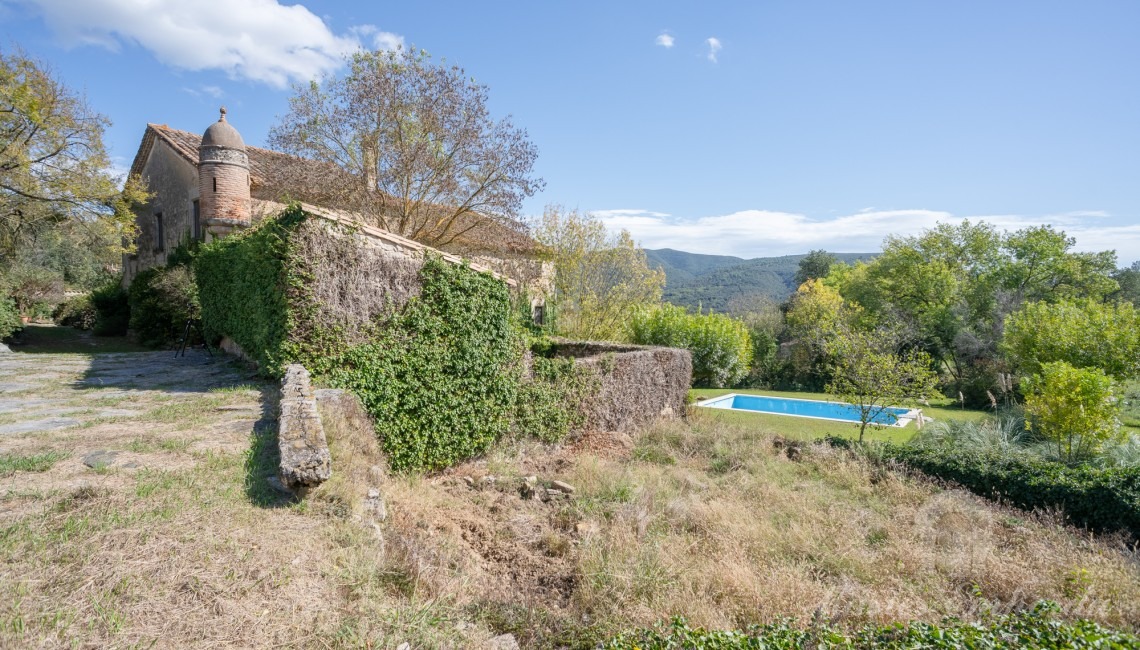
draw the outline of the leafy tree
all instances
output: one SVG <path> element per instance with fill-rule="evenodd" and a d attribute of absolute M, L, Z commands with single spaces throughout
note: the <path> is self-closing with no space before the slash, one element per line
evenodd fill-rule
<path fill-rule="evenodd" d="M 1052 362 L 1065 362 L 1077 368 L 1096 368 L 1117 379 L 1124 380 L 1140 374 L 1140 315 L 1131 303 L 1101 303 L 1090 300 L 1074 301 L 1065 300 L 1057 303 L 1031 302 L 1006 320 L 1003 348 L 1017 367 L 1028 373 L 1039 373 L 1042 365 Z"/>
<path fill-rule="evenodd" d="M 547 207 L 535 233 L 535 238 L 549 249 L 555 269 L 554 300 L 557 313 L 555 328 L 564 336 L 589 340 L 616 340 L 624 337 L 627 323 L 638 307 L 659 303 L 665 278 L 663 270 L 649 268 L 644 250 L 635 243 L 627 231 L 611 236 L 600 221 L 590 215 L 552 205 Z"/>
<path fill-rule="evenodd" d="M 1127 267 L 1119 269 L 1112 274 L 1112 278 L 1117 282 L 1119 289 L 1111 296 L 1118 301 L 1128 301 L 1135 305 L 1140 304 L 1140 260 Z"/>
<path fill-rule="evenodd" d="M 1000 272 L 1002 286 L 1020 299 L 1028 301 L 1055 301 L 1064 299 L 1089 298 L 1100 300 L 1117 290 L 1119 285 L 1111 278 L 1116 269 L 1116 256 L 1114 251 L 1095 253 L 1076 253 L 1071 251 L 1076 239 L 1048 226 L 1038 226 L 1017 231 L 1006 236 L 1003 247 L 1009 259 Z"/>
<path fill-rule="evenodd" d="M 1077 368 L 1064 361 L 1042 363 L 1041 373 L 1025 383 L 1026 399 L 1025 407 L 1032 430 L 1055 444 L 1060 458 L 1072 462 L 1095 454 L 1105 442 L 1119 442 L 1123 439 L 1118 418 L 1119 406 L 1114 397 L 1114 380 L 1099 368 Z"/>
<path fill-rule="evenodd" d="M 820 350 L 824 348 L 827 341 L 854 318 L 851 307 L 835 289 L 827 285 L 821 280 L 808 280 L 789 300 L 786 318 L 788 332 L 792 337 Z"/>
<path fill-rule="evenodd" d="M 11 54 L 0 53 L 0 266 L 10 265 L 18 253 L 36 249 L 46 232 L 64 233 L 80 243 L 94 241 L 106 254 L 102 259 L 113 263 L 120 252 L 122 239 L 133 235 L 134 221 L 129 202 L 140 197 L 138 184 L 128 185 L 126 196 L 118 189 L 102 139 L 108 120 L 88 107 L 85 100 L 58 81 L 44 65 L 18 51 Z"/>
<path fill-rule="evenodd" d="M 838 258 L 824 250 L 820 249 L 810 251 L 807 256 L 800 260 L 794 279 L 797 286 L 809 280 L 822 278 L 827 276 L 832 266 L 838 262 Z"/>
<path fill-rule="evenodd" d="M 689 350 L 692 356 L 694 385 L 720 387 L 738 384 L 749 371 L 753 356 L 752 342 L 747 328 L 743 322 L 723 314 L 711 313 L 690 313 L 685 308 L 668 304 L 664 304 L 638 311 L 629 322 L 632 342 L 647 345 L 659 345 Z"/>
<path fill-rule="evenodd" d="M 931 359 L 925 352 L 914 350 L 898 353 L 893 349 L 892 334 L 880 330 L 870 331 L 842 328 L 828 342 L 831 378 L 825 390 L 840 401 L 852 404 L 856 409 L 860 419 L 859 442 L 863 441 L 867 426 L 883 416 L 889 408 L 936 396 L 936 376 L 930 371 Z"/>
<path fill-rule="evenodd" d="M 787 363 L 788 381 L 796 387 L 822 388 L 828 379 L 828 359 L 827 342 L 841 330 L 849 327 L 861 316 L 862 310 L 843 299 L 835 288 L 825 284 L 823 280 L 809 280 L 802 285 L 787 303 L 785 336 L 789 338 L 791 353 Z"/>
<path fill-rule="evenodd" d="M 522 226 L 516 219 L 524 199 L 541 190 L 545 183 L 532 173 L 537 151 L 524 130 L 514 126 L 509 117 L 496 121 L 489 115 L 487 86 L 475 83 L 461 68 L 435 62 L 423 51 L 401 49 L 396 51 L 358 52 L 350 57 L 348 72 L 295 87 L 288 113 L 270 130 L 269 143 L 284 151 L 335 165 L 321 179 L 302 179 L 308 186 L 320 184 L 328 195 L 324 200 L 350 206 L 387 230 L 446 249 L 476 237 L 502 236 L 503 231 L 522 233 Z"/>

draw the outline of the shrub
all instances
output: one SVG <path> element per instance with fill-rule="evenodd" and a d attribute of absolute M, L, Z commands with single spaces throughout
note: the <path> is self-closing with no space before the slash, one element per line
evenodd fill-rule
<path fill-rule="evenodd" d="M 64 284 L 62 274 L 50 269 L 27 264 L 17 264 L 8 270 L 2 284 L 6 285 L 8 297 L 14 301 L 16 310 L 20 315 L 37 317 L 46 314 L 50 314 L 53 307 L 63 299 Z"/>
<path fill-rule="evenodd" d="M 993 416 L 988 416 L 979 420 L 946 419 L 938 421 L 923 428 L 911 439 L 910 444 L 921 447 L 944 447 L 956 449 L 960 451 L 992 451 L 1003 454 L 1024 452 L 1030 449 L 1032 444 L 1038 440 L 1027 430 L 1024 414 L 1018 410 L 1008 410 Z"/>
<path fill-rule="evenodd" d="M 743 322 L 722 314 L 697 312 L 692 314 L 682 307 L 665 304 L 635 312 L 631 322 L 631 335 L 634 343 L 682 348 L 690 351 L 693 363 L 693 384 L 699 386 L 729 386 L 740 382 L 748 373 L 753 356 L 752 342 L 747 328 Z"/>
<path fill-rule="evenodd" d="M 198 294 L 192 271 L 184 265 L 171 268 L 153 268 L 140 272 L 132 281 L 129 291 L 130 313 L 130 328 L 144 345 L 159 347 L 177 343 L 184 333 L 187 320 L 199 318 Z"/>
<path fill-rule="evenodd" d="M 850 632 L 826 623 L 815 622 L 810 626 L 800 627 L 792 620 L 753 626 L 746 631 L 714 631 L 690 627 L 683 618 L 674 618 L 670 626 L 635 631 L 621 635 L 604 646 L 608 650 L 653 650 L 692 649 L 727 650 L 823 648 L 844 649 L 899 649 L 1020 648 L 1049 650 L 1136 647 L 1140 639 L 1132 634 L 1105 629 L 1094 622 L 1082 619 L 1070 623 L 1053 620 L 1052 615 L 1060 609 L 1054 604 L 1044 600 L 1029 611 L 991 617 L 976 625 L 949 618 L 940 625 L 917 622 L 884 626 L 870 624 Z"/>
<path fill-rule="evenodd" d="M 92 332 L 97 336 L 125 336 L 129 327 L 130 313 L 129 297 L 128 292 L 116 281 L 92 292 L 91 298 L 96 314 Z"/>
<path fill-rule="evenodd" d="M 873 458 L 901 463 L 934 477 L 954 482 L 984 497 L 1002 500 L 1028 510 L 1061 510 L 1072 523 L 1098 531 L 1122 531 L 1140 539 L 1140 466 L 1101 468 L 1088 465 L 1071 466 L 1060 462 L 1045 460 L 1027 453 L 1011 453 L 992 449 L 976 451 L 945 446 L 896 445 L 885 443 L 863 448 Z M 833 439 L 828 442 L 839 447 Z"/>
<path fill-rule="evenodd" d="M 14 301 L 5 296 L 0 295 L 0 340 L 5 339 L 23 327 Z"/>
<path fill-rule="evenodd" d="M 76 328 L 82 330 L 91 330 L 95 325 L 97 317 L 97 312 L 90 294 L 72 297 L 57 305 L 52 314 L 53 321 L 58 325 Z"/>
<path fill-rule="evenodd" d="M 1041 373 L 1024 383 L 1027 394 L 1025 407 L 1032 430 L 1055 444 L 1059 456 L 1070 461 L 1095 455 L 1105 442 L 1122 442 L 1120 423 L 1117 418 L 1119 407 L 1113 395 L 1114 381 L 1099 368 L 1083 369 L 1062 361 L 1041 364 Z"/>

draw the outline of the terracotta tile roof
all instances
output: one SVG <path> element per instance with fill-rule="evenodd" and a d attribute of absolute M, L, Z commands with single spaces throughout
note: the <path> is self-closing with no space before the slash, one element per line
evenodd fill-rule
<path fill-rule="evenodd" d="M 347 173 L 335 165 L 307 159 L 280 152 L 246 145 L 250 168 L 252 198 L 270 201 L 297 200 L 310 204 L 335 209 L 341 216 L 348 214 L 332 192 L 321 189 L 341 184 L 333 183 L 320 183 L 317 179 L 341 176 Z M 502 252 L 525 255 L 537 253 L 542 247 L 520 230 L 509 228 L 492 220 L 480 220 L 463 234 L 454 248 Z M 140 174 L 155 140 L 160 139 L 191 164 L 197 165 L 201 136 L 195 133 L 174 129 L 166 125 L 148 124 L 142 142 L 131 167 L 131 175 Z"/>

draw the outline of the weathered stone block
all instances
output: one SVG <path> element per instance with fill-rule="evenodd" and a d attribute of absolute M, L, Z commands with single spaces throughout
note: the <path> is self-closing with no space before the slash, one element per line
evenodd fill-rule
<path fill-rule="evenodd" d="M 332 476 L 331 458 L 311 384 L 309 374 L 302 366 L 295 364 L 287 368 L 282 383 L 282 396 L 280 407 L 278 442 L 281 460 L 279 470 L 282 483 L 293 490 L 315 487 Z"/>

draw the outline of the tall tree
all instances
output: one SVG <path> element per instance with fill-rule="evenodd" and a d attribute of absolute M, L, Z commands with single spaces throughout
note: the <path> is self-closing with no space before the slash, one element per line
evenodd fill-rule
<path fill-rule="evenodd" d="M 532 173 L 537 151 L 524 130 L 514 126 L 509 116 L 495 121 L 488 112 L 488 87 L 474 82 L 461 68 L 434 62 L 425 52 L 411 49 L 354 53 L 344 76 L 330 76 L 295 88 L 288 112 L 270 131 L 269 142 L 283 151 L 335 165 L 324 178 L 298 179 L 309 184 L 319 184 L 327 199 L 355 210 L 382 228 L 438 247 L 453 248 L 473 239 L 504 236 L 502 232 L 521 233 L 524 228 L 517 219 L 523 200 L 545 187 L 543 181 Z"/>
<path fill-rule="evenodd" d="M 47 232 L 63 233 L 78 240 L 68 245 L 83 245 L 83 241 L 103 249 L 102 257 L 110 261 L 119 252 L 122 239 L 131 235 L 134 219 L 118 188 L 102 140 L 108 120 L 90 108 L 83 97 L 70 90 L 41 63 L 18 51 L 10 54 L 0 53 L 0 266 L 8 266 L 19 253 L 32 252 Z M 130 186 L 137 199 L 138 185 Z"/>
<path fill-rule="evenodd" d="M 832 266 L 839 261 L 835 256 L 822 249 L 810 251 L 807 256 L 800 260 L 794 279 L 796 286 L 801 285 L 809 280 L 822 278 L 827 276 Z"/>
<path fill-rule="evenodd" d="M 633 240 L 627 230 L 612 236 L 600 221 L 592 216 L 558 206 L 548 206 L 535 232 L 536 239 L 550 249 L 555 269 L 555 327 L 560 334 L 581 339 L 618 339 L 624 337 L 626 325 L 638 307 L 660 302 L 665 280 L 664 271 L 649 268 L 645 252 Z"/>

